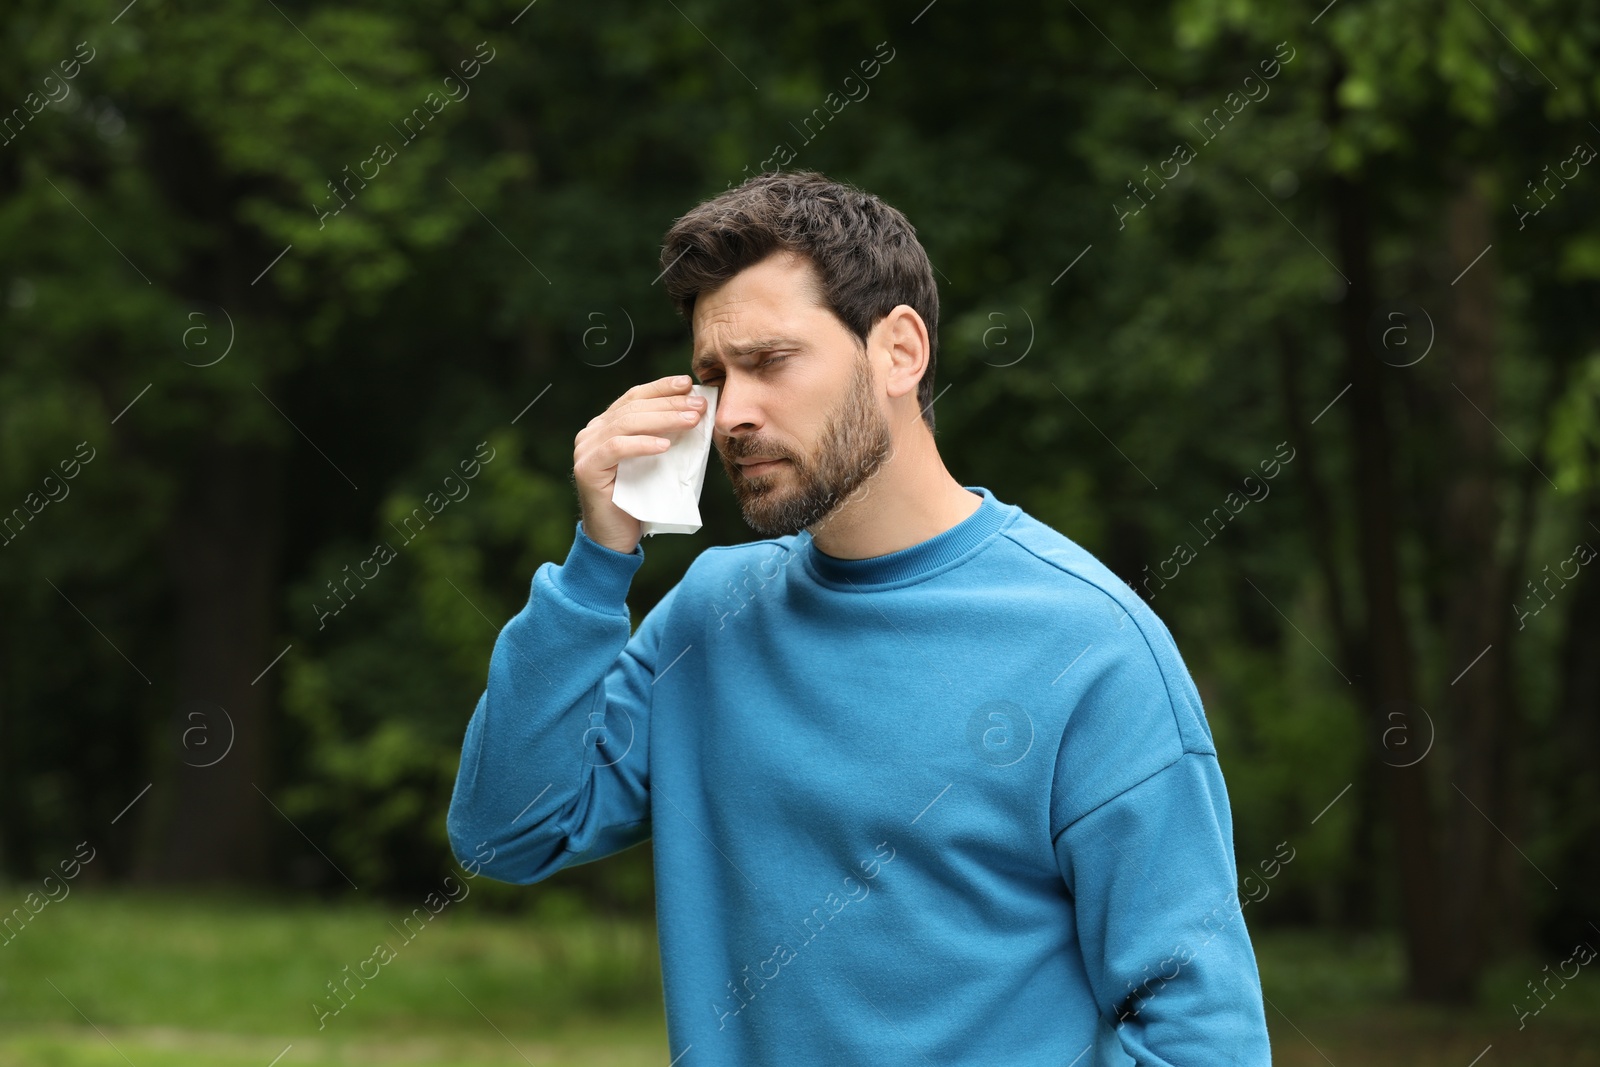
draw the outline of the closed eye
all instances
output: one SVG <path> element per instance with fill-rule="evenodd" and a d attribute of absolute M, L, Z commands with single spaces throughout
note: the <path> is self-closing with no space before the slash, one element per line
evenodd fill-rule
<path fill-rule="evenodd" d="M 763 369 L 790 357 L 787 355 L 773 355 L 756 365 L 756 369 Z M 712 374 L 705 374 L 700 377 L 700 383 L 704 385 L 712 385 L 720 381 L 720 375 Z"/>

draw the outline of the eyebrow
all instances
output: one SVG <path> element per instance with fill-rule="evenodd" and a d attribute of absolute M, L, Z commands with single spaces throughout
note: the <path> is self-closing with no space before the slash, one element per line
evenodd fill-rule
<path fill-rule="evenodd" d="M 795 338 L 780 337 L 759 339 L 741 344 L 728 346 L 723 351 L 725 358 L 740 358 L 780 349 L 803 348 L 805 343 Z M 707 352 L 694 357 L 691 364 L 691 371 L 698 376 L 703 376 L 705 372 L 721 365 L 721 361 L 716 353 Z"/>

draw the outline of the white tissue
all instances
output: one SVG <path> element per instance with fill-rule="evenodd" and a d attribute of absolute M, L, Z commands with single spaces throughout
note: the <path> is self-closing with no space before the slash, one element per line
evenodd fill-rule
<path fill-rule="evenodd" d="M 691 385 L 690 393 L 706 398 L 706 406 L 697 422 L 677 435 L 665 452 L 651 455 L 628 457 L 619 461 L 612 499 L 618 507 L 641 522 L 642 534 L 673 533 L 694 534 L 702 525 L 698 507 L 710 451 L 718 396 L 718 386 Z"/>

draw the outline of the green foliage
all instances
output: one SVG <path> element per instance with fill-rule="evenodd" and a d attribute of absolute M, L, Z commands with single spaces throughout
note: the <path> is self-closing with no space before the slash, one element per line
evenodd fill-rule
<path fill-rule="evenodd" d="M 568 475 L 574 433 L 632 383 L 684 367 L 688 333 L 656 283 L 660 236 L 676 215 L 755 170 L 780 141 L 798 145 L 796 162 L 860 184 L 907 212 L 932 256 L 942 291 L 937 440 L 953 472 L 1052 523 L 1136 584 L 1291 433 L 1283 376 L 1295 369 L 1316 447 L 1316 479 L 1338 504 L 1354 477 L 1338 319 L 1347 294 L 1331 190 L 1359 181 L 1372 197 L 1376 297 L 1415 300 L 1444 323 L 1456 297 L 1445 204 L 1471 186 L 1489 203 L 1499 315 L 1496 494 L 1515 503 L 1532 454 L 1561 490 L 1534 481 L 1529 558 L 1561 559 L 1592 510 L 1600 418 L 1598 166 L 1587 167 L 1522 229 L 1513 208 L 1529 183 L 1595 133 L 1600 16 L 1565 0 L 1509 5 L 1383 0 L 1313 9 L 1247 0 L 1186 0 L 1159 8 L 1029 5 L 992 12 L 946 0 L 921 14 L 827 4 L 782 12 L 728 5 L 274 4 L 143 0 L 120 15 L 82 0 L 23 0 L 0 30 L 0 109 L 18 105 L 84 39 L 97 57 L 0 151 L 0 508 L 19 506 L 82 440 L 100 455 L 0 553 L 0 867 L 20 877 L 51 863 L 59 843 L 96 833 L 174 757 L 169 735 L 178 647 L 173 530 L 185 494 L 219 492 L 207 462 L 223 445 L 259 446 L 285 482 L 277 581 L 261 662 L 292 646 L 274 672 L 273 772 L 286 814 L 364 888 L 412 894 L 448 859 L 442 825 L 459 746 L 499 627 L 523 605 L 536 567 L 564 558 L 577 514 Z M 1308 820 L 1372 759 L 1333 618 L 1332 592 L 1356 605 L 1358 540 L 1345 508 L 1317 517 L 1310 459 L 1295 462 L 1153 602 L 1195 671 L 1228 773 L 1242 869 L 1286 839 L 1300 851 L 1260 910 L 1265 919 L 1334 921 L 1349 902 L 1333 889 L 1366 833 L 1391 863 L 1382 829 L 1361 825 L 1352 792 L 1314 825 Z M 1430 623 L 1440 579 L 1427 562 L 1454 459 L 1437 432 L 1456 377 L 1448 336 L 1424 363 L 1391 376 L 1398 424 L 1412 419 L 1392 461 L 1405 540 L 1401 581 L 1435 689 L 1460 668 Z M 1524 769 L 1559 766 L 1553 674 L 1572 620 L 1562 615 L 1517 648 L 1529 724 L 1515 739 Z M 483 900 L 650 906 L 648 850 L 639 849 L 535 891 L 485 887 Z M 652 541 L 629 604 L 637 621 L 703 546 L 749 538 L 713 469 L 700 538 Z M 896 50 L 862 98 L 808 142 L 794 128 L 882 41 Z M 495 57 L 411 139 L 396 130 L 483 42 Z M 1284 42 L 1293 53 L 1262 96 L 1208 137 L 1202 125 Z M 1532 838 L 1571 855 L 1567 815 L 1536 775 L 1527 800 Z M 314 606 L 387 540 L 396 554 L 323 626 Z M 482 441 L 496 450 L 466 495 L 435 513 L 424 502 Z M 308 852 L 285 882 L 340 892 L 344 882 Z M 339 199 L 329 190 L 391 140 L 395 158 Z M 133 832 L 109 849 L 107 871 L 130 874 L 140 847 Z M 1178 177 L 1139 187 L 1180 144 L 1195 152 Z M 1324 531 L 1343 565 L 1323 574 L 1314 545 Z M 1388 915 L 1381 865 L 1362 890 Z M 398 530 L 420 505 L 430 516 L 411 540 Z"/>

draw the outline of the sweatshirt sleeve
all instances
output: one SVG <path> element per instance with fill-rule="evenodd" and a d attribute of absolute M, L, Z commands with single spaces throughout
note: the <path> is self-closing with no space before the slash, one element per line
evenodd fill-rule
<path fill-rule="evenodd" d="M 565 563 L 543 563 L 533 576 L 528 602 L 499 632 L 491 654 L 486 685 L 467 726 L 446 825 L 455 858 L 500 881 L 524 884 L 540 881 L 566 866 L 600 859 L 646 840 L 651 835 L 648 778 L 650 696 L 660 637 L 676 586 L 647 615 L 631 638 L 626 592 L 643 559 L 642 544 L 626 555 L 590 540 L 579 522 Z"/>
<path fill-rule="evenodd" d="M 1268 1065 L 1270 1053 L 1259 974 L 1236 890 L 1229 808 L 1217 759 L 1212 753 L 1185 752 L 1166 768 L 1090 812 L 1062 832 L 1056 842 L 1057 859 L 1075 903 L 1077 929 L 1091 987 L 1127 1053 L 1142 1067 L 1197 1064 Z"/>
<path fill-rule="evenodd" d="M 1172 1067 L 1195 1064 L 1266 1065 L 1271 1060 L 1260 979 L 1237 892 L 1231 812 L 1218 759 L 1191 679 L 1170 642 L 1135 640 L 1092 666 L 1089 683 L 1070 720 L 1057 759 L 1053 816 L 1055 857 L 1073 904 L 1075 926 L 1086 972 L 1099 1009 L 1138 1067 Z"/>

